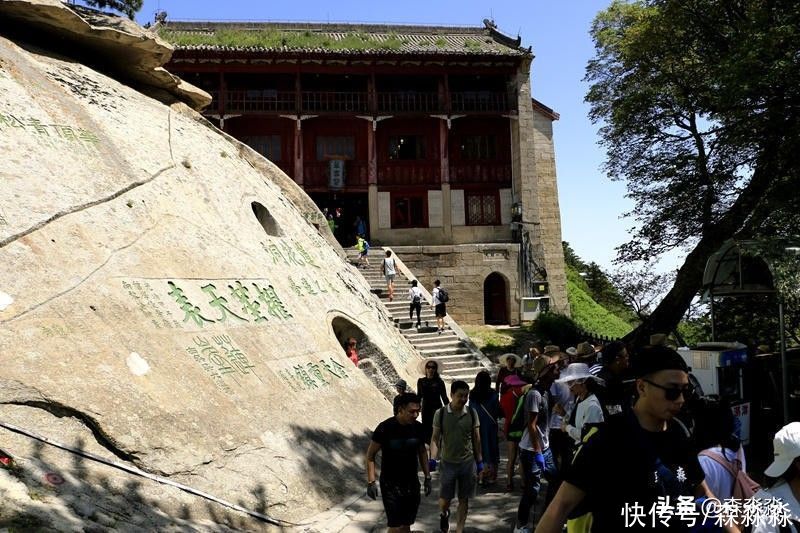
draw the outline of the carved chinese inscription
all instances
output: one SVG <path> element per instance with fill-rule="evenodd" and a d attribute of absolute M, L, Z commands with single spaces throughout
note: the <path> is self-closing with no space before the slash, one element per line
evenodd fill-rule
<path fill-rule="evenodd" d="M 20 117 L 6 113 L 0 113 L 0 132 L 6 135 L 16 135 L 22 133 L 26 133 L 33 136 L 40 145 L 52 147 L 59 145 L 68 145 L 80 147 L 89 152 L 96 152 L 101 142 L 95 133 L 71 125 L 59 124 L 45 124 L 39 119 L 28 117 Z"/>
<path fill-rule="evenodd" d="M 345 367 L 334 358 L 331 357 L 327 359 L 322 359 L 315 361 L 297 363 L 287 368 L 279 370 L 277 374 L 293 391 L 298 392 L 315 390 L 324 388 L 337 380 L 349 379 L 352 375 L 347 372 Z"/>
<path fill-rule="evenodd" d="M 261 379 L 255 372 L 255 367 L 244 352 L 237 347 L 229 335 L 214 335 L 209 337 L 203 336 L 197 336 L 193 338 L 193 344 L 184 349 L 200 366 L 209 376 L 218 388 L 229 395 L 233 391 L 230 381 L 238 387 L 242 387 L 242 381 L 252 376 L 263 383 Z"/>
<path fill-rule="evenodd" d="M 271 320 L 286 321 L 294 317 L 275 289 L 268 281 L 261 281 L 245 283 L 239 280 L 233 280 L 229 282 L 209 283 L 199 287 L 205 299 L 203 309 L 186 295 L 185 290 L 173 281 L 168 281 L 166 294 L 172 298 L 174 305 L 184 313 L 183 322 L 202 327 L 208 324 L 237 323 L 265 323 Z"/>

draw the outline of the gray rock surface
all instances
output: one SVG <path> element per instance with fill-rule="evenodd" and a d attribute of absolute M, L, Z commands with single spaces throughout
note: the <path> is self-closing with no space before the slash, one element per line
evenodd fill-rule
<path fill-rule="evenodd" d="M 291 523 L 299 523 L 363 491 L 363 457 L 370 429 L 391 413 L 386 380 L 398 376 L 414 383 L 419 356 L 393 326 L 362 276 L 344 260 L 316 206 L 294 182 L 255 152 L 219 132 L 184 103 L 163 104 L 127 78 L 80 63 L 80 48 L 52 50 L 41 33 L 7 31 L 6 17 L 0 35 L 0 410 L 0 420 L 173 480 Z M 0 428 L 2 448 L 16 459 L 21 471 L 15 476 L 0 470 L 1 517 L 35 521 L 35 527 L 58 530 L 259 529 L 259 523 L 209 502 L 68 454 Z M 77 31 L 61 3 L 0 1 L 0 18 L 12 13 L 18 23 L 58 35 Z M 91 46 L 127 47 L 141 69 L 156 68 L 169 51 L 147 34 L 131 32 L 127 21 L 118 22 L 125 34 Z M 369 375 L 346 359 L 341 344 L 350 334 L 379 354 L 382 372 Z M 46 471 L 57 471 L 69 491 L 40 484 Z M 36 34 L 36 43 L 19 37 Z"/>

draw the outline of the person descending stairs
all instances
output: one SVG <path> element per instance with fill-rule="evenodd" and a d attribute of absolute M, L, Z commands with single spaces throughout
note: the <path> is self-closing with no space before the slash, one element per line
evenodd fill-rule
<path fill-rule="evenodd" d="M 480 370 L 492 369 L 492 363 L 474 346 L 466 335 L 456 326 L 457 332 L 451 327 L 452 317 L 446 319 L 442 330 L 438 331 L 434 310 L 430 303 L 430 296 L 415 279 L 409 279 L 400 265 L 402 261 L 396 254 L 390 255 L 396 262 L 393 298 L 390 302 L 386 288 L 386 278 L 382 271 L 380 260 L 365 264 L 362 260 L 359 270 L 369 284 L 373 293 L 377 295 L 401 332 L 417 350 L 423 358 L 436 360 L 439 365 L 440 373 L 445 380 L 465 380 L 471 383 Z M 345 249 L 349 261 L 353 264 L 357 264 L 360 252 L 354 248 Z M 416 292 L 420 294 L 419 303 L 412 308 L 413 300 L 409 295 Z M 385 251 L 379 247 L 374 248 L 376 254 L 385 255 Z"/>

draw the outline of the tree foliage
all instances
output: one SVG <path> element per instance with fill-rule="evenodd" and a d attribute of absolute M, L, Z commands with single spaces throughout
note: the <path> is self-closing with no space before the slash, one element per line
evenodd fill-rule
<path fill-rule="evenodd" d="M 706 259 L 732 236 L 758 237 L 779 228 L 786 233 L 798 233 L 800 221 L 793 213 L 800 188 L 800 165 L 795 164 L 800 142 L 800 5 L 793 0 L 644 0 L 630 2 L 616 1 L 596 18 L 591 31 L 597 52 L 587 67 L 586 80 L 592 84 L 586 98 L 592 120 L 601 125 L 600 136 L 607 153 L 605 168 L 612 179 L 624 180 L 635 206 L 630 214 L 639 223 L 630 241 L 618 248 L 618 261 L 650 260 L 670 250 L 681 248 L 689 252 L 670 291 L 635 333 L 638 340 L 652 332 L 673 330 L 700 289 Z"/>
<path fill-rule="evenodd" d="M 118 12 L 125 14 L 129 19 L 133 20 L 137 12 L 141 10 L 143 4 L 143 0 L 83 0 L 83 3 L 95 8 L 104 9 L 112 9 Z"/>
<path fill-rule="evenodd" d="M 611 274 L 610 280 L 616 290 L 622 297 L 625 303 L 635 314 L 641 320 L 646 320 L 658 302 L 670 288 L 673 276 L 667 273 L 656 272 L 652 264 L 646 263 L 638 268 L 629 264 L 619 268 Z"/>

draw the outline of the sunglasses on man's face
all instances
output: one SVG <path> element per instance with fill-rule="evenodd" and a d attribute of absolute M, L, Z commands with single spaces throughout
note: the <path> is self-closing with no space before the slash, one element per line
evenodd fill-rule
<path fill-rule="evenodd" d="M 425 367 L 427 369 L 435 370 L 438 368 L 434 365 L 430 365 Z"/>
<path fill-rule="evenodd" d="M 676 401 L 679 396 L 683 395 L 684 400 L 688 400 L 692 395 L 695 389 L 692 384 L 687 384 L 680 387 L 668 387 L 658 384 L 646 379 L 642 379 L 647 383 L 658 388 L 663 390 L 665 398 L 669 401 Z"/>

